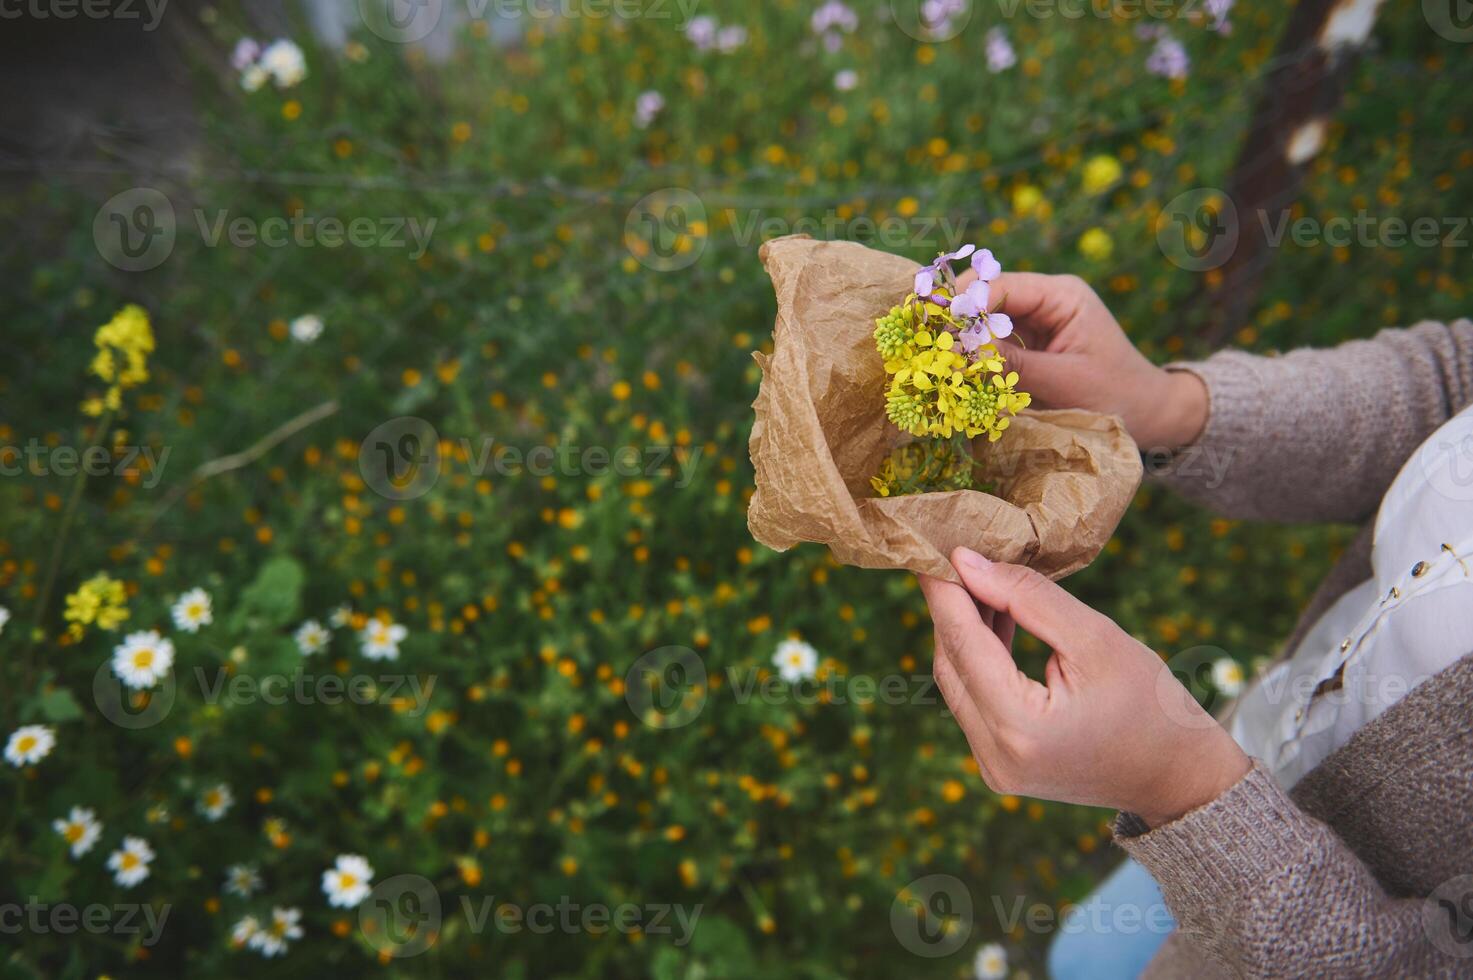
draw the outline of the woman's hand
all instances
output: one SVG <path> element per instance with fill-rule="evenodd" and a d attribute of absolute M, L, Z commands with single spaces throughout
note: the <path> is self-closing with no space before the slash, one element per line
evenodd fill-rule
<path fill-rule="evenodd" d="M 1098 295 L 1078 276 L 1004 272 L 992 282 L 991 296 L 1003 299 L 1001 310 L 1009 314 L 1028 348 L 1004 347 L 1010 369 L 1018 370 L 1036 405 L 1051 408 L 1083 408 L 1119 416 L 1141 448 L 1173 450 L 1194 442 L 1205 425 L 1208 410 L 1207 391 L 1200 379 L 1188 372 L 1170 372 L 1158 367 L 1137 351 Z M 976 277 L 969 269 L 957 279 L 962 290 Z"/>
<path fill-rule="evenodd" d="M 966 587 L 922 576 L 921 582 L 935 626 L 935 676 L 945 700 L 964 731 L 986 784 L 994 791 L 1120 809 L 1138 814 L 1154 828 L 1216 798 L 1246 774 L 1251 762 L 1233 740 L 1192 698 L 1155 653 L 1040 574 L 1020 566 L 993 563 L 966 549 L 957 549 L 951 558 Z M 1045 668 L 1046 686 L 1029 678 L 1014 665 L 1010 648 L 1015 621 L 1050 645 L 1054 651 Z"/>

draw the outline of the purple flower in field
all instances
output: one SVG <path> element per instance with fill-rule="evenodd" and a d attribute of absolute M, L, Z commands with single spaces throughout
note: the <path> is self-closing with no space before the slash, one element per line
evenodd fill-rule
<path fill-rule="evenodd" d="M 1146 64 L 1147 72 L 1170 79 L 1179 79 L 1187 77 L 1190 67 L 1190 60 L 1182 44 L 1169 34 L 1163 33 L 1157 40 L 1156 45 L 1148 57 Z"/>
<path fill-rule="evenodd" d="M 921 7 L 920 16 L 921 26 L 937 38 L 948 38 L 953 35 L 953 19 L 966 15 L 968 8 L 967 0 L 924 0 Z"/>
<path fill-rule="evenodd" d="M 917 272 L 914 282 L 914 290 L 918 297 L 925 299 L 931 298 L 934 292 L 936 275 L 936 270 L 934 266 L 924 268 Z"/>
<path fill-rule="evenodd" d="M 1231 24 L 1226 20 L 1236 0 L 1205 0 L 1204 9 L 1210 19 L 1209 27 L 1219 33 L 1225 35 L 1231 33 Z"/>
<path fill-rule="evenodd" d="M 642 93 L 637 97 L 634 115 L 634 123 L 637 128 L 642 129 L 648 128 L 655 118 L 665 107 L 665 100 L 659 92 L 651 90 Z"/>
<path fill-rule="evenodd" d="M 237 71 L 243 71 L 255 62 L 260 55 L 261 51 L 260 45 L 252 38 L 241 38 L 237 43 L 231 55 L 231 65 Z"/>
<path fill-rule="evenodd" d="M 981 316 L 986 312 L 990 297 L 990 285 L 986 280 L 979 279 L 973 281 L 961 294 L 956 297 L 951 305 L 951 312 L 957 317 L 968 319 Z"/>
<path fill-rule="evenodd" d="M 844 69 L 835 74 L 834 81 L 834 85 L 837 90 L 843 92 L 851 91 L 857 87 L 859 80 L 857 72 L 852 69 Z"/>
<path fill-rule="evenodd" d="M 810 25 L 813 32 L 821 37 L 826 50 L 836 52 L 841 48 L 844 34 L 853 33 L 858 27 L 858 16 L 853 10 L 840 0 L 827 0 L 812 15 Z"/>
<path fill-rule="evenodd" d="M 693 18 L 689 21 L 684 32 L 687 39 L 700 51 L 708 51 L 717 45 L 718 23 L 715 17 L 704 15 Z"/>
<path fill-rule="evenodd" d="M 731 25 L 721 28 L 718 32 L 716 38 L 716 47 L 722 53 L 730 54 L 744 46 L 748 38 L 748 32 L 745 27 L 738 25 Z"/>
<path fill-rule="evenodd" d="M 993 26 L 986 34 L 984 47 L 988 70 L 995 74 L 1006 70 L 1014 66 L 1017 61 L 1016 53 L 1002 28 Z"/>
<path fill-rule="evenodd" d="M 994 338 L 1005 338 L 1012 335 L 1014 327 L 1011 318 L 1005 314 L 996 312 L 988 314 L 987 325 Z"/>

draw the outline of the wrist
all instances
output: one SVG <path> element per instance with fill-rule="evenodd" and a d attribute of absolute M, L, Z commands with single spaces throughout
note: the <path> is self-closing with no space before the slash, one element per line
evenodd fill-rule
<path fill-rule="evenodd" d="M 1217 729 L 1212 748 L 1203 753 L 1201 748 L 1185 753 L 1185 757 L 1147 802 L 1133 811 L 1152 829 L 1177 820 L 1189 813 L 1212 802 L 1241 780 L 1251 769 L 1252 761 L 1224 730 Z"/>
<path fill-rule="evenodd" d="M 1174 450 L 1191 445 L 1197 441 L 1206 427 L 1209 410 L 1209 395 L 1205 384 L 1199 376 L 1191 371 L 1162 369 L 1165 376 L 1165 390 L 1163 402 L 1165 410 L 1166 436 L 1163 447 Z"/>

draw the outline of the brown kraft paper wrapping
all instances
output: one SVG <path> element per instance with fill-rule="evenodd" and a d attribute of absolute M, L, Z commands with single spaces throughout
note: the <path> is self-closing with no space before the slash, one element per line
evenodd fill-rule
<path fill-rule="evenodd" d="M 840 563 L 875 568 L 900 568 L 958 582 L 947 556 L 957 546 L 967 546 L 996 561 L 1024 564 L 1055 580 L 1089 565 L 1109 539 L 1141 481 L 1142 465 L 1137 447 L 1116 418 L 1079 410 L 1025 410 L 998 443 L 973 442 L 981 478 L 995 485 L 996 495 L 968 490 L 878 498 L 868 483 L 887 453 L 907 439 L 885 416 L 886 374 L 872 337 L 875 321 L 911 291 L 917 263 L 851 242 L 821 242 L 793 235 L 764 243 L 759 254 L 774 284 L 778 305 L 771 356 L 753 354 L 763 372 L 749 445 L 757 482 L 748 510 L 748 527 L 756 540 L 781 552 L 804 540 L 827 545 Z"/>

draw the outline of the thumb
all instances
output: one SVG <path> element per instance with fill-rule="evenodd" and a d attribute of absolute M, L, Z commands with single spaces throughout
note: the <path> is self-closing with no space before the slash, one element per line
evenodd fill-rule
<path fill-rule="evenodd" d="M 1001 613 L 1005 613 L 1056 651 L 1076 652 L 1090 648 L 1113 623 L 1037 572 L 1024 566 L 992 562 L 970 549 L 958 548 L 952 553 L 952 562 L 968 592 L 979 602 Z"/>

